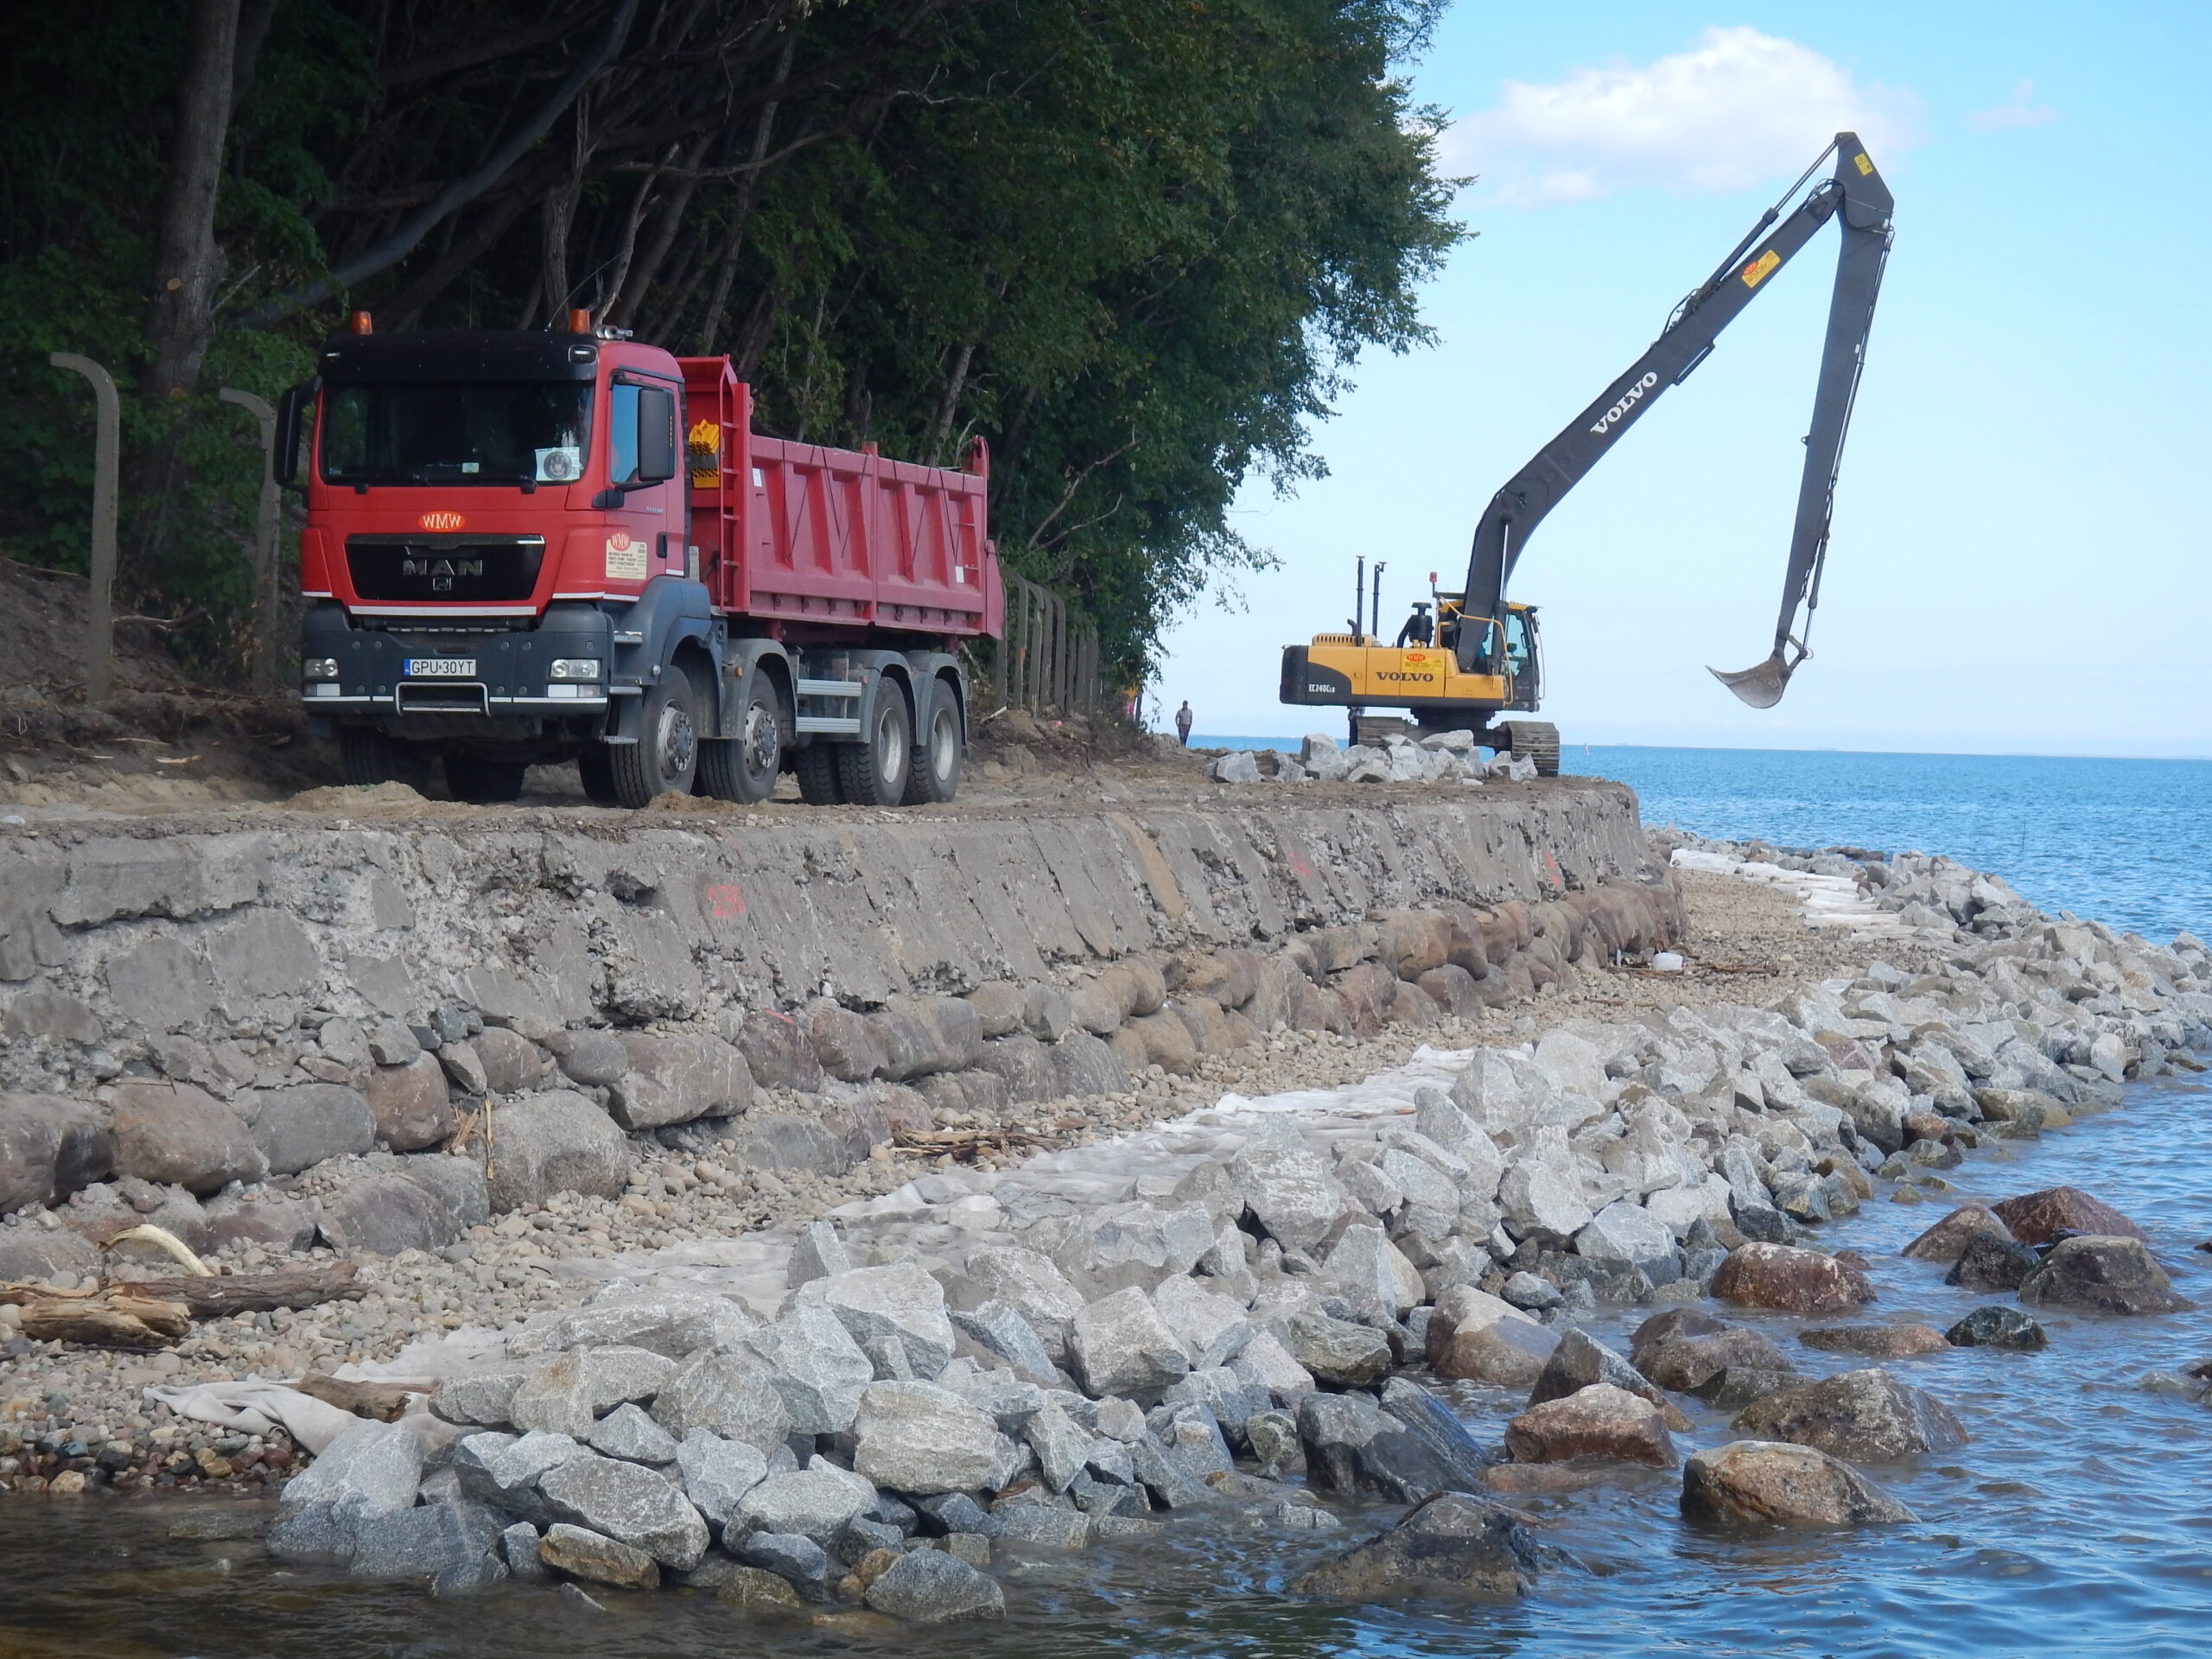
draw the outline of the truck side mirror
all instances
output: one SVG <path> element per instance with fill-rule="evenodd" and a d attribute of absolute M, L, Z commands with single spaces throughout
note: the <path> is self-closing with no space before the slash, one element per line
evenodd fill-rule
<path fill-rule="evenodd" d="M 311 381 L 290 387 L 282 393 L 278 403 L 271 470 L 276 482 L 283 486 L 297 486 L 299 472 L 299 454 L 306 411 L 315 397 L 315 383 Z"/>
<path fill-rule="evenodd" d="M 642 485 L 664 482 L 677 475 L 678 457 L 676 432 L 674 394 L 669 390 L 645 386 L 638 391 L 638 462 L 634 479 Z"/>

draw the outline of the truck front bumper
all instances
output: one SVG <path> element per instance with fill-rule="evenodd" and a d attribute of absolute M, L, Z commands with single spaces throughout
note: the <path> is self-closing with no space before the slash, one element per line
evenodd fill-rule
<path fill-rule="evenodd" d="M 310 718 L 372 715 L 384 721 L 416 717 L 554 720 L 603 719 L 610 700 L 609 679 L 614 658 L 613 619 L 585 606 L 554 606 L 536 629 L 476 633 L 450 632 L 426 634 L 354 627 L 340 606 L 315 607 L 302 625 L 302 655 L 308 662 L 335 660 L 339 676 L 303 681 L 301 699 Z M 594 659 L 601 665 L 597 681 L 555 680 L 554 661 Z M 410 667 L 428 659 L 469 664 L 467 671 L 419 673 Z"/>

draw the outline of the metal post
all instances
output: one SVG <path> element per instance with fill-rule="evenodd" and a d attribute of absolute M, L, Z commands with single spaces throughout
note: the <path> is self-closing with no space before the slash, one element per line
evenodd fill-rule
<path fill-rule="evenodd" d="M 219 399 L 245 410 L 259 424 L 264 461 L 252 557 L 255 625 L 251 666 L 251 687 L 257 696 L 270 696 L 276 695 L 276 626 L 279 607 L 276 580 L 276 543 L 282 495 L 275 474 L 276 417 L 273 406 L 257 396 L 237 388 L 221 388 Z"/>
<path fill-rule="evenodd" d="M 112 690 L 112 592 L 117 561 L 117 516 L 118 487 L 119 399 L 112 376 L 97 362 L 77 353 L 57 352 L 48 355 L 51 365 L 81 374 L 92 385 L 96 400 L 95 449 L 85 683 L 87 702 L 106 701 Z"/>

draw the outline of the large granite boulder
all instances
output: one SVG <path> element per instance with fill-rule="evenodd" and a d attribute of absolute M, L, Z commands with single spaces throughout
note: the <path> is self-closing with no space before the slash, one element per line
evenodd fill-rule
<path fill-rule="evenodd" d="M 1465 1493 L 1446 1493 L 1421 1505 L 1388 1531 L 1299 1577 L 1288 1586 L 1293 1593 L 1357 1602 L 1380 1599 L 1395 1593 L 1440 1587 L 1482 1599 L 1512 1599 L 1529 1592 L 1546 1562 L 1544 1553 L 1513 1512 Z"/>
<path fill-rule="evenodd" d="M 1758 1439 L 1791 1441 L 1855 1461 L 1890 1461 L 1964 1445 L 1969 1437 L 1956 1415 L 1936 1396 L 1899 1382 L 1885 1370 L 1876 1368 L 1845 1373 L 1763 1395 L 1739 1412 L 1731 1426 L 1738 1432 Z"/>
<path fill-rule="evenodd" d="M 1690 1519 L 1720 1523 L 1837 1527 L 1904 1522 L 1915 1518 L 1910 1510 L 1840 1461 L 1815 1448 L 1800 1445 L 1757 1440 L 1741 1440 L 1694 1453 L 1684 1465 L 1681 1510 Z"/>
<path fill-rule="evenodd" d="M 1662 1468 L 1674 1468 L 1680 1459 L 1667 1428 L 1664 1410 L 1644 1397 L 1601 1382 L 1584 1388 L 1570 1395 L 1532 1405 L 1508 1422 L 1503 1437 L 1508 1454 L 1516 1463 L 1553 1463 L 1589 1459 L 1642 1463 Z"/>
<path fill-rule="evenodd" d="M 2050 1249 L 2041 1266 L 2019 1286 L 2019 1299 L 2030 1306 L 2077 1308 L 2125 1314 L 2160 1313 L 2187 1310 L 2195 1305 L 2174 1291 L 2170 1280 L 2139 1236 L 2093 1235 L 2063 1238 Z"/>
<path fill-rule="evenodd" d="M 523 1096 L 497 1107 L 493 1114 L 496 1151 L 490 1182 L 492 1207 L 501 1213 L 543 1201 L 563 1191 L 613 1199 L 626 1190 L 634 1154 L 629 1138 L 588 1098 L 569 1090 L 551 1090 Z"/>
<path fill-rule="evenodd" d="M 1862 1272 L 1819 1251 L 1754 1241 L 1731 1250 L 1714 1276 L 1710 1292 L 1716 1299 L 1750 1307 L 1801 1313 L 1842 1313 L 1875 1299 L 1875 1293 Z"/>

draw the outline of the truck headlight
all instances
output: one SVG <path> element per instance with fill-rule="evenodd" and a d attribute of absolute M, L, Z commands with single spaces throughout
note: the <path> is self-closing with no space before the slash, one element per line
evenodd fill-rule
<path fill-rule="evenodd" d="M 302 664 L 302 678 L 309 681 L 337 679 L 340 676 L 340 665 L 336 658 L 325 658 L 317 659 L 306 659 Z"/>
<path fill-rule="evenodd" d="M 550 667 L 550 677 L 555 681 L 596 681 L 601 678 L 602 664 L 601 659 L 583 658 L 552 659 Z"/>

